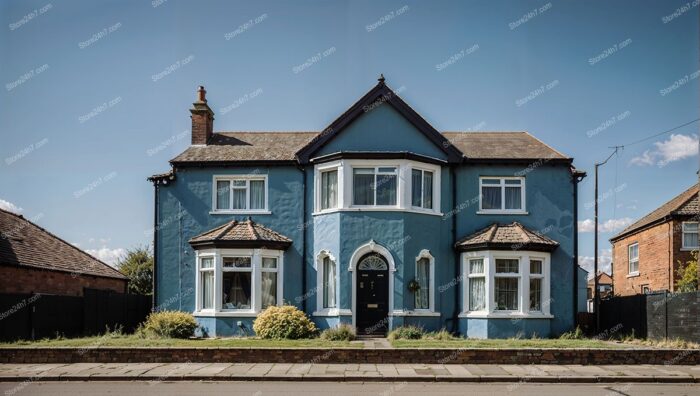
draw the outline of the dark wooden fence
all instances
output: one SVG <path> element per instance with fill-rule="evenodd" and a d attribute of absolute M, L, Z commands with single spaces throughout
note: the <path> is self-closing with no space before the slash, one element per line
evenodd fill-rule
<path fill-rule="evenodd" d="M 86 336 L 104 333 L 107 328 L 114 329 L 119 326 L 126 332 L 133 332 L 151 311 L 151 297 L 91 289 L 84 289 L 84 296 L 64 296 L 44 294 L 0 294 L 0 340 L 39 339 L 61 335 L 67 337 Z"/>
<path fill-rule="evenodd" d="M 616 297 L 601 301 L 600 308 L 600 338 L 633 334 L 637 337 L 653 339 L 680 339 L 693 342 L 700 342 L 700 291 L 696 292 L 671 294 L 665 293 Z"/>

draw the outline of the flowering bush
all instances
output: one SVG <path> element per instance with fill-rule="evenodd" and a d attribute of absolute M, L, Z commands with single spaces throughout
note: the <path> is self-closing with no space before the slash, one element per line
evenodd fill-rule
<path fill-rule="evenodd" d="M 304 313 L 293 306 L 286 305 L 280 307 L 274 306 L 270 306 L 260 313 L 253 323 L 253 328 L 257 336 L 266 339 L 290 339 L 313 338 L 317 333 L 317 329 L 314 323 Z"/>

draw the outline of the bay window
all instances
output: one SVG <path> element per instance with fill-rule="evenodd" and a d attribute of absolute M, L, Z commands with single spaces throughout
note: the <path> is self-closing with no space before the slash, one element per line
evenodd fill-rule
<path fill-rule="evenodd" d="M 228 175 L 226 176 L 214 176 L 214 182 L 213 207 L 215 212 L 251 213 L 267 211 L 267 175 Z"/>
<path fill-rule="evenodd" d="M 700 248 L 699 233 L 699 222 L 682 222 L 682 249 L 692 250 Z"/>
<path fill-rule="evenodd" d="M 480 213 L 525 213 L 525 179 L 521 177 L 480 177 Z"/>
<path fill-rule="evenodd" d="M 493 318 L 551 318 L 548 301 L 550 293 L 550 263 L 550 252 L 483 250 L 462 253 L 463 276 L 463 311 L 460 317 Z"/>
<path fill-rule="evenodd" d="M 412 206 L 425 209 L 433 209 L 433 172 L 419 169 L 412 169 L 411 187 L 412 195 Z"/>
<path fill-rule="evenodd" d="M 320 208 L 322 210 L 332 209 L 337 207 L 338 195 L 337 197 L 338 189 L 338 172 L 336 168 L 331 170 L 323 171 L 321 173 L 321 195 L 320 199 L 321 203 Z"/>
<path fill-rule="evenodd" d="M 353 168 L 353 205 L 362 206 L 395 206 L 397 203 L 397 167 L 376 167 L 374 168 Z"/>
<path fill-rule="evenodd" d="M 214 309 L 214 257 L 203 257 L 200 261 L 200 275 L 201 281 L 200 288 L 201 292 L 200 297 L 202 302 L 200 307 L 205 310 Z"/>
<path fill-rule="evenodd" d="M 277 257 L 262 257 L 261 278 L 261 309 L 276 305 L 278 300 L 277 295 L 278 274 L 277 273 Z"/>

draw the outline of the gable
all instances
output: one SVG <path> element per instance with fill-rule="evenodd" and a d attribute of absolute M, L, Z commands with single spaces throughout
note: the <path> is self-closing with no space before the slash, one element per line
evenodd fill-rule
<path fill-rule="evenodd" d="M 454 163 L 460 162 L 464 155 L 408 105 L 394 92 L 386 86 L 382 77 L 377 85 L 339 117 L 315 139 L 297 152 L 297 159 L 303 164 L 318 156 L 340 152 L 366 151 L 377 152 L 406 152 L 430 156 Z"/>

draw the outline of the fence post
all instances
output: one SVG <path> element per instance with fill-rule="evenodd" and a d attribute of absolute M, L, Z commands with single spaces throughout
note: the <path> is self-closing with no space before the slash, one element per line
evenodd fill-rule
<path fill-rule="evenodd" d="M 668 339 L 668 290 L 664 290 L 664 301 L 663 299 L 664 305 L 665 314 L 664 317 L 664 323 L 665 327 L 664 328 L 665 330 L 664 335 L 664 339 Z"/>

